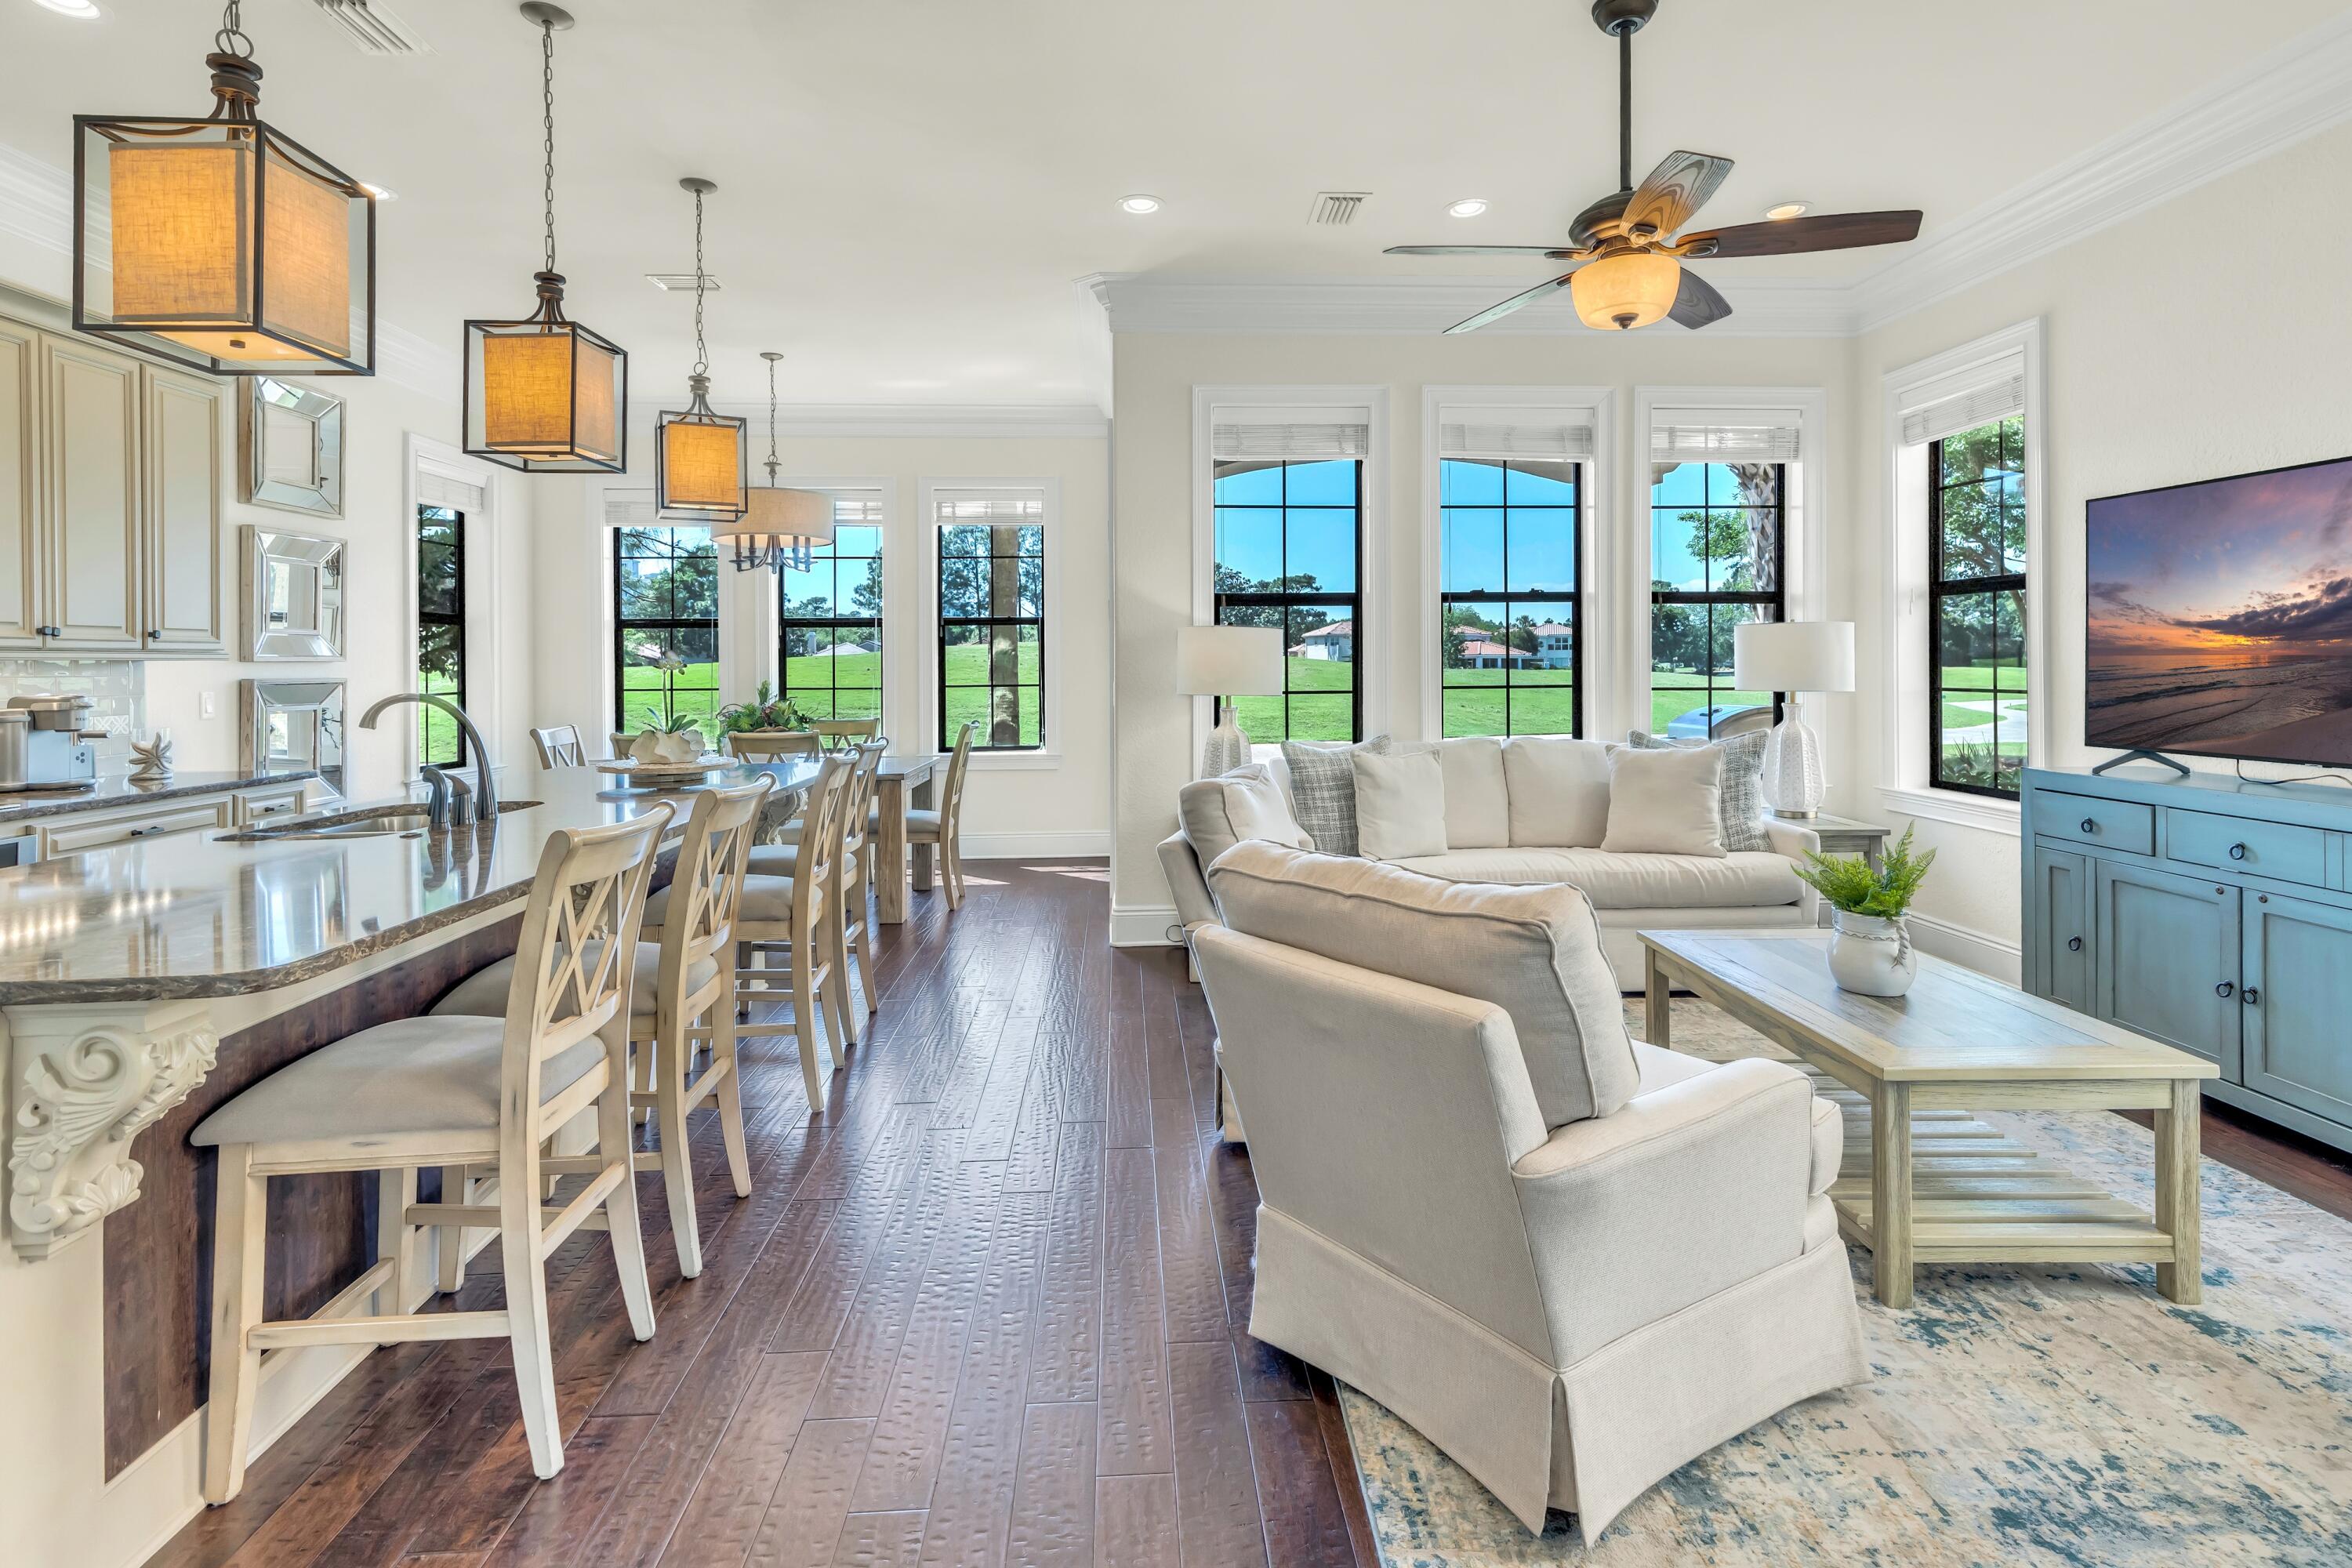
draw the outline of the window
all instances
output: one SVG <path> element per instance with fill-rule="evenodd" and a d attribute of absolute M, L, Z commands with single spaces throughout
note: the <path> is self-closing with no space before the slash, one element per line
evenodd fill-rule
<path fill-rule="evenodd" d="M 939 750 L 951 750 L 963 723 L 978 721 L 974 749 L 1012 750 L 1040 748 L 1045 732 L 1043 700 L 1045 526 L 1043 497 L 942 497 L 937 503 L 939 617 Z"/>
<path fill-rule="evenodd" d="M 417 602 L 416 660 L 419 691 L 442 696 L 461 708 L 467 706 L 465 513 L 453 507 L 419 504 L 416 514 Z M 420 704 L 415 710 L 417 757 L 420 764 L 447 768 L 468 763 L 463 732 L 450 714 Z"/>
<path fill-rule="evenodd" d="M 1236 697 L 1237 721 L 1253 742 L 1353 741 L 1360 737 L 1362 692 L 1358 675 L 1358 629 L 1361 622 L 1361 458 L 1349 458 L 1301 461 L 1244 458 L 1219 458 L 1213 465 L 1214 547 L 1214 623 L 1282 629 L 1286 648 L 1284 691 L 1277 695 Z"/>
<path fill-rule="evenodd" d="M 835 497 L 835 540 L 816 549 L 808 570 L 785 569 L 780 575 L 780 661 L 785 695 L 815 719 L 879 719 L 882 710 L 883 548 L 881 502 L 874 498 Z"/>
<path fill-rule="evenodd" d="M 1776 703 L 1775 694 L 1733 689 L 1734 628 L 1746 622 L 1780 620 L 1784 615 L 1787 465 L 1780 461 L 1699 461 L 1653 463 L 1650 730 L 1660 736 L 1705 738 L 1730 715 Z"/>
<path fill-rule="evenodd" d="M 1928 576 L 1929 783 L 1936 787 L 2014 797 L 2027 757 L 2028 690 L 2025 649 L 2027 563 L 2023 417 L 2011 416 L 1930 441 L 1927 453 Z"/>
<path fill-rule="evenodd" d="M 708 721 L 719 705 L 718 556 L 708 527 L 632 526 L 618 530 L 615 565 L 616 682 L 615 730 L 625 732 L 649 725 L 666 728 L 683 719 Z"/>
<path fill-rule="evenodd" d="M 1578 463 L 1564 458 L 1447 459 L 1441 461 L 1439 486 L 1442 539 L 1440 600 L 1444 637 L 1441 677 L 1444 735 L 1581 734 L 1579 669 L 1580 497 Z"/>

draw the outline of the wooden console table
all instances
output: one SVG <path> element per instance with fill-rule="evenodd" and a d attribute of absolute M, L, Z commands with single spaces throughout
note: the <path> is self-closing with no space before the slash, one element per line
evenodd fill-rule
<path fill-rule="evenodd" d="M 2215 1064 L 1923 953 L 1914 987 L 1906 998 L 1874 998 L 1839 989 L 1826 972 L 1827 933 L 1800 930 L 1748 932 L 1648 931 L 1638 933 L 1646 952 L 1648 1041 L 1669 1044 L 1669 988 L 1689 990 L 1797 1056 L 1846 1117 L 1847 1161 L 1830 1194 L 1844 1237 L 1873 1250 L 1876 1296 L 1891 1308 L 1910 1306 L 1915 1262 L 2154 1261 L 2159 1291 L 2184 1305 L 2200 1300 L 2200 1081 L 2217 1075 Z M 1973 1116 L 1977 1110 L 2088 1110 L 2138 1108 L 2155 1111 L 2155 1216 L 2093 1186 Z"/>

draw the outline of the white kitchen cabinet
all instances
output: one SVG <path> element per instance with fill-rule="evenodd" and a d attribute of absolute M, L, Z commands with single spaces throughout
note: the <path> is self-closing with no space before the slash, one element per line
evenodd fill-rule
<path fill-rule="evenodd" d="M 132 359 L 64 338 L 44 335 L 41 346 L 45 390 L 46 542 L 47 546 L 47 648 L 81 651 L 137 651 L 144 646 L 138 562 L 144 542 L 141 502 L 141 364 Z"/>
<path fill-rule="evenodd" d="M 0 319 L 0 650 L 38 649 L 44 638 L 37 607 L 44 598 L 42 531 L 37 525 L 43 504 L 40 483 L 40 436 L 39 334 L 33 330 Z"/>
<path fill-rule="evenodd" d="M 150 366 L 142 371 L 144 403 L 142 479 L 144 531 L 141 556 L 145 646 L 152 652 L 225 652 L 221 616 L 222 382 L 183 372 Z"/>

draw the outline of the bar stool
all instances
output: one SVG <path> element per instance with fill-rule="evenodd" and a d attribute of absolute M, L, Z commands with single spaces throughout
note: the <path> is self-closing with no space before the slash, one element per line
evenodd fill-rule
<path fill-rule="evenodd" d="M 545 1479 L 564 1463 L 551 1346 L 544 1259 L 575 1230 L 598 1219 L 608 1231 L 633 1334 L 643 1342 L 656 1330 L 630 1159 L 626 1072 L 634 953 L 656 851 L 672 812 L 659 805 L 626 822 L 549 836 L 528 900 L 504 1017 L 417 1016 L 373 1026 L 310 1053 L 247 1089 L 198 1125 L 191 1142 L 220 1149 L 215 1217 L 211 1387 L 203 1492 L 208 1503 L 225 1503 L 241 1490 L 262 1356 L 296 1346 L 509 1337 L 533 1469 Z M 380 1257 L 360 1280 L 310 1319 L 262 1321 L 269 1176 L 370 1170 L 381 1173 Z M 471 1223 L 499 1229 L 506 1305 L 495 1310 L 410 1315 L 402 1309 L 415 1227 Z M 584 1188 L 560 1208 L 541 1206 L 541 1147 L 547 1136 L 593 1107 L 599 1150 Z M 416 1204 L 417 1169 L 496 1163 L 500 1175 L 496 1205 Z M 372 1301 L 373 1315 L 345 1315 Z"/>
<path fill-rule="evenodd" d="M 838 867 L 839 905 L 843 920 L 839 982 L 829 998 L 851 1044 L 860 1043 L 864 1033 L 863 1019 L 878 1012 L 878 986 L 872 969 L 876 949 L 869 896 L 873 828 L 868 826 L 878 770 L 888 742 L 881 737 L 855 746 L 847 753 L 852 759 L 849 791 L 841 819 L 844 836 Z M 752 875 L 791 877 L 796 874 L 799 859 L 798 822 L 782 829 L 783 843 L 753 846 L 747 863 Z M 864 1005 L 863 1015 L 853 1005 L 848 993 L 853 973 Z M 854 971 L 848 961 L 854 952 L 856 961 Z"/>
<path fill-rule="evenodd" d="M 722 968 L 731 955 L 732 927 L 744 878 L 744 858 L 773 781 L 764 777 L 747 786 L 698 792 L 694 798 L 669 888 L 648 900 L 628 1029 L 638 1068 L 630 1104 L 651 1110 L 659 1138 L 659 1150 L 635 1152 L 635 1169 L 660 1171 L 682 1277 L 697 1278 L 702 1267 L 686 1117 L 713 1095 L 736 1196 L 748 1197 L 751 1191 L 737 1056 L 732 987 Z M 510 994 L 511 958 L 478 972 L 450 992 L 433 1009 L 434 1016 L 499 1014 Z M 462 1283 L 462 1230 L 448 1226 L 443 1232 L 438 1284 L 446 1292 Z M 562 1175 L 583 1167 L 576 1158 L 542 1157 L 541 1173 Z M 655 926 L 656 899 L 666 913 L 684 888 L 684 916 Z M 697 1078 L 694 1041 L 710 1041 L 710 1065 Z M 444 1170 L 444 1192 L 475 1173 Z"/>

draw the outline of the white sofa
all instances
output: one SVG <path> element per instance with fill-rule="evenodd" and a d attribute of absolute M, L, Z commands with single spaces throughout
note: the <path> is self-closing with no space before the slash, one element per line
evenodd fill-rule
<path fill-rule="evenodd" d="M 1717 1065 L 1630 1041 L 1585 900 L 1566 888 L 1443 887 L 1390 868 L 1248 842 L 1226 853 L 1212 872 L 1227 920 L 1197 931 L 1195 952 L 1234 1092 L 1249 1117 L 1258 1207 L 1252 1332 L 1367 1392 L 1444 1449 L 1536 1532 L 1549 1506 L 1574 1510 L 1588 1546 L 1627 1503 L 1683 1464 L 1797 1401 L 1867 1378 L 1852 1279 L 1826 1192 L 1837 1175 L 1844 1135 L 1838 1113 L 1791 1068 L 1762 1058 Z"/>
<path fill-rule="evenodd" d="M 1644 928 L 1769 928 L 1819 924 L 1819 897 L 1793 874 L 1807 850 L 1819 850 L 1819 837 L 1798 823 L 1762 818 L 1770 850 L 1734 851 L 1723 857 L 1614 853 L 1599 848 L 1608 815 L 1607 748 L 1600 742 L 1535 736 L 1504 741 L 1474 737 L 1435 742 L 1444 772 L 1447 849 L 1392 863 L 1450 881 L 1511 885 L 1567 884 L 1586 894 L 1599 919 L 1602 949 L 1622 992 L 1642 992 L 1645 968 L 1634 932 Z M 1244 835 L 1220 822 L 1213 780 L 1188 785 L 1179 831 L 1158 847 L 1181 924 L 1188 934 L 1217 919 L 1204 875 L 1207 866 Z M 1265 760 L 1289 797 L 1288 771 L 1277 753 Z"/>

